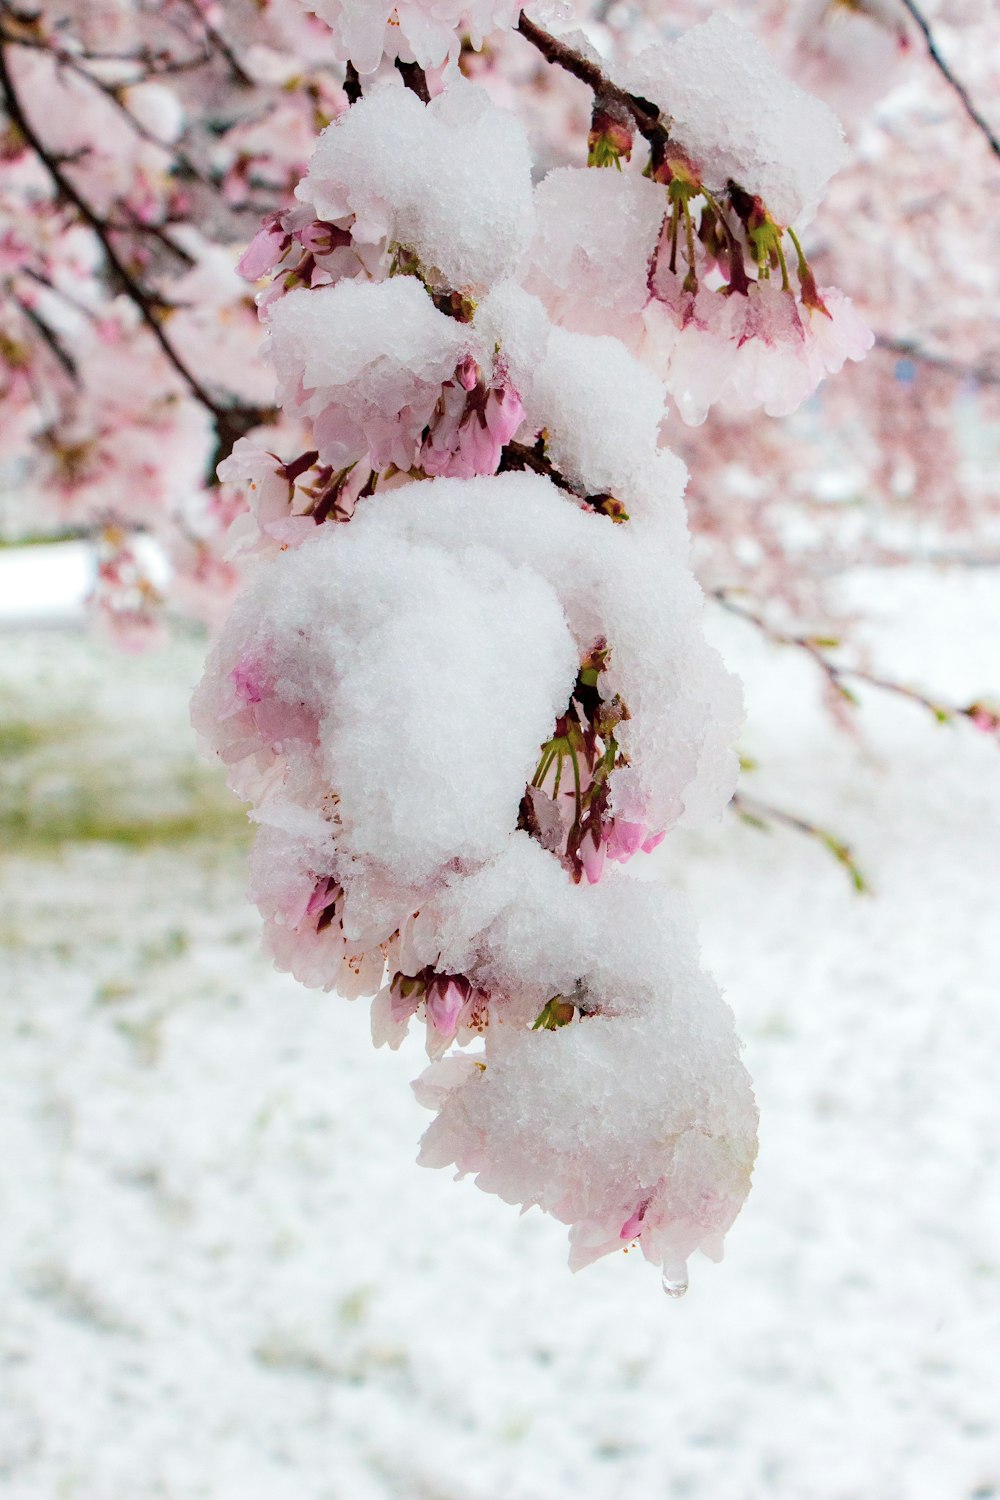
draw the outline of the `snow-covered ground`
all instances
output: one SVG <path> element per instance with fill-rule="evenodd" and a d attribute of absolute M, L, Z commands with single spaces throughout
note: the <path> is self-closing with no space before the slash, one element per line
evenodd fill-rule
<path fill-rule="evenodd" d="M 866 745 L 852 748 L 818 712 L 807 665 L 769 653 L 736 622 L 719 624 L 720 641 L 747 682 L 751 713 L 743 748 L 760 763 L 746 790 L 809 815 L 848 839 L 876 890 L 862 898 L 821 848 L 790 833 L 762 834 L 729 817 L 709 832 L 666 840 L 659 870 L 689 891 L 701 915 L 705 954 L 735 1008 L 761 1105 L 761 1151 L 753 1191 L 719 1267 L 695 1260 L 687 1298 L 669 1302 L 637 1253 L 568 1275 L 563 1228 L 412 1164 L 425 1117 L 406 1086 L 422 1065 L 417 1045 L 397 1056 L 371 1050 L 365 1007 L 303 991 L 258 956 L 255 918 L 244 902 L 246 832 L 213 774 L 197 762 L 186 726 L 186 696 L 199 668 L 195 642 L 139 662 L 69 631 L 6 632 L 0 669 L 0 923 L 7 975 L 0 1019 L 0 1266 L 0 1494 L 7 1500 L 844 1500 L 988 1500 L 1000 1487 L 1000 746 L 970 728 L 937 727 L 910 705 L 866 695 Z M 853 585 L 882 622 L 871 635 L 878 665 L 967 698 L 1000 686 L 1000 606 L 995 575 L 867 576 Z"/>

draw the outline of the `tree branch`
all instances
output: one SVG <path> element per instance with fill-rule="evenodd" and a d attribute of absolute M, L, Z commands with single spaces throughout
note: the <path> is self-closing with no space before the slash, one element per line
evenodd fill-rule
<path fill-rule="evenodd" d="M 15 294 L 13 299 L 22 314 L 52 353 L 63 370 L 75 384 L 78 384 L 78 372 L 73 358 L 62 346 L 56 334 L 45 322 L 37 311 Z"/>
<path fill-rule="evenodd" d="M 845 868 L 856 892 L 860 894 L 870 892 L 869 883 L 855 860 L 850 846 L 819 825 L 767 802 L 735 792 L 729 806 L 743 821 L 761 830 L 768 830 L 771 824 L 779 824 L 820 843 Z"/>
<path fill-rule="evenodd" d="M 797 648 L 806 654 L 825 678 L 829 687 L 842 699 L 855 707 L 859 702 L 849 683 L 859 683 L 902 698 L 923 708 L 940 723 L 952 722 L 957 718 L 966 718 L 983 730 L 993 733 L 1000 731 L 1000 715 L 979 701 L 965 706 L 942 703 L 917 690 L 859 667 L 844 667 L 831 660 L 826 652 L 839 644 L 834 640 L 815 635 L 802 635 L 784 631 L 772 626 L 752 608 L 735 602 L 725 588 L 715 588 L 707 592 L 723 609 L 750 624 L 774 644 Z"/>
<path fill-rule="evenodd" d="M 498 472 L 528 471 L 550 480 L 557 488 L 571 495 L 582 504 L 618 522 L 627 520 L 628 516 L 621 502 L 609 493 L 586 493 L 571 482 L 557 469 L 545 452 L 543 442 L 540 437 L 534 446 L 514 441 L 509 442 L 502 450 Z"/>
<path fill-rule="evenodd" d="M 398 58 L 395 62 L 395 66 L 406 86 L 410 90 L 425 104 L 430 103 L 430 95 L 424 70 L 416 63 L 405 62 Z"/>
<path fill-rule="evenodd" d="M 983 136 L 995 156 L 1000 160 L 1000 141 L 987 121 L 974 104 L 966 88 L 956 76 L 939 50 L 930 25 L 914 0 L 900 0 L 903 5 L 923 35 L 929 56 L 943 77 L 958 97 L 967 115 Z"/>
<path fill-rule="evenodd" d="M 196 4 L 194 0 L 183 0 L 185 7 L 202 27 L 207 44 L 215 50 L 225 61 L 235 82 L 244 87 L 253 87 L 254 81 L 243 67 L 234 51 L 220 31 L 208 20 L 202 7 Z"/>
<path fill-rule="evenodd" d="M 345 68 L 345 75 L 343 88 L 350 105 L 357 103 L 362 98 L 362 91 L 359 74 L 353 63 L 349 59 Z"/>
<path fill-rule="evenodd" d="M 668 124 L 664 122 L 656 105 L 621 88 L 603 70 L 600 66 L 541 28 L 522 11 L 516 28 L 539 52 L 547 61 L 560 67 L 590 87 L 598 101 L 619 105 L 634 121 L 637 129 L 654 149 L 663 148 L 669 137 Z"/>

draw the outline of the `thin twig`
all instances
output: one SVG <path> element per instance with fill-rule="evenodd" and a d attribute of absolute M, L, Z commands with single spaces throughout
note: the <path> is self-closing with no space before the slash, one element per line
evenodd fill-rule
<path fill-rule="evenodd" d="M 223 35 L 207 19 L 202 8 L 193 0 L 183 0 L 184 5 L 202 27 L 206 40 L 222 57 L 229 68 L 233 78 L 240 86 L 253 87 L 255 81 L 244 69 L 237 56 Z"/>
<path fill-rule="evenodd" d="M 516 28 L 540 53 L 547 61 L 558 66 L 587 85 L 599 101 L 613 103 L 624 109 L 634 121 L 637 129 L 653 148 L 662 148 L 668 138 L 668 124 L 662 119 L 660 109 L 648 100 L 628 92 L 615 83 L 599 65 L 541 28 L 521 11 Z"/>
<path fill-rule="evenodd" d="M 163 152 L 171 158 L 173 175 L 179 180 L 197 181 L 204 187 L 215 190 L 219 187 L 218 180 L 203 172 L 180 146 L 165 141 L 144 125 L 129 107 L 117 86 L 109 83 L 94 74 L 77 55 L 60 47 L 37 41 L 24 42 L 19 35 L 12 35 L 0 27 L 0 44 L 27 45 L 50 56 L 57 64 L 101 94 L 128 123 L 130 127 L 141 140 Z M 8 9 L 0 0 L 0 10 Z"/>
<path fill-rule="evenodd" d="M 582 500 L 580 493 L 556 468 L 545 454 L 541 442 L 532 446 L 514 441 L 509 441 L 502 450 L 498 472 L 509 472 L 528 471 L 550 479 L 556 487 Z"/>
<path fill-rule="evenodd" d="M 744 822 L 764 831 L 772 824 L 778 824 L 810 838 L 821 844 L 845 869 L 856 892 L 861 894 L 870 892 L 869 883 L 853 856 L 851 847 L 821 826 L 779 807 L 737 791 L 731 799 L 730 807 Z"/>
<path fill-rule="evenodd" d="M 623 505 L 610 493 L 588 493 L 565 477 L 552 462 L 544 450 L 544 443 L 540 439 L 532 446 L 514 441 L 506 444 L 501 452 L 499 472 L 511 472 L 528 471 L 548 479 L 559 489 L 571 495 L 582 504 L 614 520 L 625 521 L 628 517 Z"/>
<path fill-rule="evenodd" d="M 74 296 L 58 285 L 43 273 L 31 266 L 18 267 L 20 274 L 43 287 L 49 292 L 56 296 L 64 303 L 90 320 L 96 316 L 96 310 L 84 301 Z"/>
<path fill-rule="evenodd" d="M 160 224 L 144 224 L 135 216 L 130 223 L 119 223 L 109 220 L 104 221 L 109 232 L 153 239 L 166 251 L 170 253 L 189 269 L 197 264 L 195 257 L 172 240 L 167 231 L 168 227 L 183 222 L 176 219 L 164 221 Z M 133 213 L 127 204 L 120 204 L 129 214 Z"/>
<path fill-rule="evenodd" d="M 45 322 L 35 309 L 15 295 L 13 300 L 23 315 L 46 345 L 64 371 L 74 383 L 78 383 L 78 374 L 75 362 L 70 354 L 63 348 L 56 334 Z"/>
<path fill-rule="evenodd" d="M 17 35 L 9 39 L 19 45 L 54 56 L 61 60 L 71 59 L 81 63 L 115 63 L 138 69 L 145 75 L 153 74 L 164 75 L 187 71 L 203 66 L 211 61 L 212 53 L 208 47 L 200 53 L 186 57 L 174 58 L 167 52 L 154 52 L 145 46 L 134 52 L 120 52 L 91 49 L 83 46 L 75 36 L 73 50 L 68 50 L 58 44 L 54 37 L 45 36 L 41 27 L 41 14 L 37 9 L 25 14 L 8 0 L 0 0 L 0 11 L 4 12 L 18 29 Z"/>
<path fill-rule="evenodd" d="M 797 648 L 812 660 L 831 688 L 839 697 L 855 707 L 859 701 L 849 684 L 853 682 L 869 686 L 912 702 L 926 710 L 941 724 L 965 717 L 981 727 L 997 731 L 1000 723 L 990 724 L 997 716 L 993 710 L 978 702 L 964 706 L 942 703 L 909 686 L 858 667 L 844 667 L 833 661 L 826 652 L 838 646 L 838 641 L 823 636 L 799 634 L 785 631 L 773 626 L 755 610 L 734 600 L 727 589 L 715 588 L 707 592 L 726 611 L 750 624 L 774 644 Z"/>
<path fill-rule="evenodd" d="M 994 155 L 1000 160 L 1000 141 L 990 125 L 973 102 L 966 88 L 953 72 L 938 47 L 929 23 L 914 0 L 901 0 L 902 4 L 912 18 L 924 37 L 929 56 L 943 77 L 959 98 L 967 115 L 982 134 Z"/>

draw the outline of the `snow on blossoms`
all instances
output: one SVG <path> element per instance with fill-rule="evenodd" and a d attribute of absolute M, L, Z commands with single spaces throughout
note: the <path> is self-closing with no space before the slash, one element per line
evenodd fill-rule
<path fill-rule="evenodd" d="M 697 424 L 716 403 L 738 412 L 762 408 L 769 416 L 789 415 L 848 359 L 860 360 L 874 342 L 871 331 L 840 290 L 818 287 L 799 239 L 844 155 L 840 126 L 828 108 L 783 78 L 757 40 L 720 14 L 673 42 L 643 51 L 626 77 L 637 93 L 657 102 L 670 117 L 670 133 L 655 144 L 646 174 L 558 168 L 536 190 L 536 237 L 526 284 L 544 299 L 556 320 L 583 331 L 612 330 L 661 376 L 685 421 Z"/>
<path fill-rule="evenodd" d="M 530 1052 L 556 1059 L 551 1087 L 565 1089 L 581 1122 L 593 1111 L 593 1044 L 553 1040 L 545 1033 L 627 1014 L 635 1042 L 619 1086 L 630 1101 L 599 1150 L 589 1131 L 575 1157 L 555 1154 L 543 1090 L 526 1119 L 546 1181 L 526 1180 L 523 1195 L 575 1226 L 574 1263 L 621 1244 L 621 1229 L 646 1204 L 649 1255 L 675 1264 L 700 1242 L 714 1247 L 746 1191 L 755 1116 L 728 1013 L 707 979 L 697 981 L 726 1024 L 692 1046 L 711 1064 L 713 1098 L 743 1101 L 732 1116 L 682 1089 L 673 1091 L 668 1113 L 677 1126 L 664 1145 L 660 1054 L 643 1047 L 642 1030 L 674 1047 L 673 1005 L 654 1001 L 663 974 L 686 974 L 694 941 L 690 929 L 676 970 L 669 933 L 628 920 L 632 899 L 654 902 L 647 889 L 613 877 L 591 887 L 597 853 L 625 859 L 681 819 L 696 819 L 725 802 L 735 776 L 730 742 L 739 718 L 739 694 L 700 634 L 698 589 L 652 519 L 645 530 L 617 526 L 535 474 L 506 474 L 491 478 L 422 481 L 376 496 L 344 527 L 322 526 L 305 542 L 262 563 L 224 630 L 195 699 L 195 722 L 229 766 L 234 786 L 255 802 L 254 894 L 265 916 L 271 952 L 305 982 L 375 995 L 376 1039 L 397 1043 L 416 1012 L 425 1018 L 430 1052 L 486 1036 L 471 1077 L 517 1092 L 518 1063 L 501 1043 L 524 1029 Z M 460 1095 L 463 1125 L 438 1129 L 428 1161 L 444 1152 L 510 1197 L 523 1144 L 465 1111 L 495 1094 Z M 692 1171 L 686 1155 L 706 1133 L 723 1144 L 698 1157 L 706 1171 L 675 1206 L 669 1185 Z M 677 1016 L 690 1001 L 678 976 Z M 699 1192 L 710 1207 L 690 1218 Z"/>
<path fill-rule="evenodd" d="M 319 220 L 347 230 L 356 253 L 364 244 L 391 256 L 403 246 L 438 286 L 477 295 L 500 279 L 513 275 L 529 240 L 532 225 L 531 158 L 524 128 L 513 114 L 495 107 L 484 91 L 457 76 L 426 106 L 397 79 L 379 85 L 322 134 L 297 196 Z"/>
<path fill-rule="evenodd" d="M 635 1241 L 676 1288 L 694 1249 L 716 1256 L 748 1189 L 757 1114 L 727 1006 L 699 965 L 692 915 L 676 897 L 623 871 L 677 827 L 715 816 L 734 791 L 740 691 L 704 638 L 683 510 L 684 468 L 662 444 L 670 394 L 689 419 L 717 399 L 790 409 L 865 341 L 839 293 L 818 290 L 796 234 L 839 160 L 840 131 L 824 107 L 785 85 L 760 53 L 714 22 L 636 65 L 650 149 L 646 170 L 559 169 L 534 188 L 523 128 L 465 78 L 415 79 L 406 64 L 440 62 L 451 45 L 445 11 L 398 7 L 393 38 L 379 7 L 345 3 L 319 7 L 360 72 L 372 73 L 384 49 L 405 67 L 376 81 L 323 132 L 292 209 L 268 218 L 241 263 L 258 292 L 283 409 L 282 430 L 238 442 L 221 474 L 248 494 L 258 533 L 240 539 L 261 556 L 212 653 L 193 705 L 194 721 L 258 823 L 251 882 L 274 960 L 308 985 L 371 997 L 374 1041 L 398 1047 L 414 1022 L 423 1025 L 431 1066 L 416 1088 L 436 1117 L 421 1145 L 422 1162 L 455 1167 L 510 1203 L 540 1207 L 569 1225 L 573 1267 Z M 618 166 L 632 155 L 632 135 L 595 111 L 591 160 Z"/>

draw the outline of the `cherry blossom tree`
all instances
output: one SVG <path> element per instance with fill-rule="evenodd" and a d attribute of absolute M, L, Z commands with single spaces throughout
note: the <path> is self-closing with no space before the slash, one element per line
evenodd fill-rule
<path fill-rule="evenodd" d="M 735 792 L 741 693 L 703 633 L 704 594 L 781 645 L 807 653 L 841 710 L 860 679 L 996 734 L 1000 721 L 988 703 L 954 704 L 883 678 L 832 641 L 826 575 L 846 556 L 902 560 L 975 547 L 994 516 L 990 479 L 963 449 L 970 400 L 982 432 L 997 388 L 983 305 L 992 288 L 988 225 L 973 211 L 1000 153 L 973 95 L 988 75 L 962 81 L 911 0 L 787 13 L 775 0 L 745 29 L 738 6 L 678 5 L 668 27 L 640 5 L 585 6 L 576 17 L 494 0 L 313 0 L 314 15 L 296 0 L 26 5 L 0 0 L 0 77 L 6 114 L 1 359 L 8 419 L 2 458 L 32 506 L 29 521 L 100 536 L 97 606 L 126 644 L 149 639 L 165 601 L 144 570 L 141 537 L 151 533 L 172 562 L 172 599 L 221 626 L 194 701 L 194 724 L 257 822 L 251 885 L 274 961 L 307 985 L 371 999 L 374 1042 L 396 1047 L 416 1020 L 432 1063 L 415 1087 L 434 1116 L 420 1160 L 455 1167 L 510 1203 L 539 1206 L 570 1226 L 572 1266 L 636 1243 L 678 1293 L 694 1249 L 716 1256 L 750 1185 L 757 1115 L 727 1006 L 699 964 L 693 917 L 676 895 L 616 869 L 728 806 L 817 833 L 856 875 L 849 850 L 805 819 Z M 955 177 L 972 243 L 957 265 L 938 206 Z M 945 265 L 956 282 L 946 303 L 925 294 Z M 868 498 L 860 534 L 850 497 Z"/>

